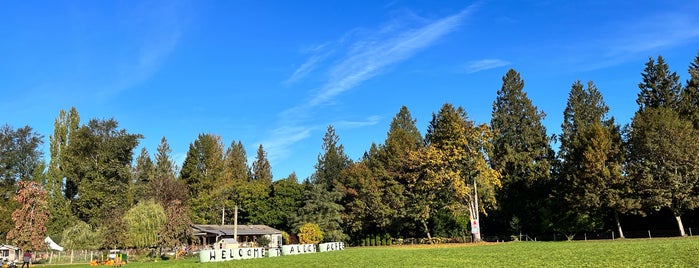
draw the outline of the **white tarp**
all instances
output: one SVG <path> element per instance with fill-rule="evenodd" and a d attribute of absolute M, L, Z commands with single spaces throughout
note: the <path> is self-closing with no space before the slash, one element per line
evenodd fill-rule
<path fill-rule="evenodd" d="M 65 249 L 53 241 L 50 237 L 47 236 L 44 241 L 46 242 L 48 246 L 51 250 L 62 251 Z"/>

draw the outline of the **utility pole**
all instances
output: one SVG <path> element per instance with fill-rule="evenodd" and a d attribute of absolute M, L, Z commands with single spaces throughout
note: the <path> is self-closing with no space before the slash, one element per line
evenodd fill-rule
<path fill-rule="evenodd" d="M 222 217 L 221 224 L 222 226 L 225 225 L 225 207 L 223 207 L 222 210 Z"/>
<path fill-rule="evenodd" d="M 237 244 L 237 221 L 238 207 L 239 206 L 235 205 L 234 216 L 234 238 Z"/>

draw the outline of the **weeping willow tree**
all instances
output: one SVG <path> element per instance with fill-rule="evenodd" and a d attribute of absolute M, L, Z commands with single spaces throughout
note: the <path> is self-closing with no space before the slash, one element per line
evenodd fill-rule
<path fill-rule="evenodd" d="M 132 246 L 138 249 L 153 248 L 158 246 L 160 232 L 163 228 L 166 222 L 166 216 L 164 208 L 159 204 L 151 200 L 146 200 L 148 201 L 141 202 L 126 212 L 123 219 L 127 229 L 127 243 Z"/>
<path fill-rule="evenodd" d="M 90 225 L 85 222 L 78 220 L 77 222 L 63 231 L 62 235 L 62 239 L 61 243 L 66 249 L 77 250 L 94 250 L 98 249 L 100 245 L 99 240 L 100 235 L 99 232 L 95 231 Z"/>

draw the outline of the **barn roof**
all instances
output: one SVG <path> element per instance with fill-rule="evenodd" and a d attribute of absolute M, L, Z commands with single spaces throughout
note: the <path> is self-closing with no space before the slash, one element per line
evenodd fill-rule
<path fill-rule="evenodd" d="M 234 233 L 234 225 L 192 225 L 194 235 L 200 236 L 211 235 L 217 235 L 232 236 Z M 265 225 L 238 225 L 237 233 L 239 236 L 254 235 L 262 235 L 277 234 L 281 234 L 281 231 Z"/>
<path fill-rule="evenodd" d="M 10 245 L 4 245 L 0 244 L 0 250 L 18 250 L 21 248 L 17 247 Z"/>

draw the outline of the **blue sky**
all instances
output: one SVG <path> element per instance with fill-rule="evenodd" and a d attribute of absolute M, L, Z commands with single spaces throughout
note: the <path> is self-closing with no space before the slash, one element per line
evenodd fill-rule
<path fill-rule="evenodd" d="M 140 145 L 154 154 L 161 137 L 166 136 L 177 160 L 182 161 L 189 146 L 201 132 L 220 135 L 225 145 L 240 140 L 245 146 L 251 162 L 260 143 L 267 151 L 275 179 L 284 178 L 293 171 L 302 179 L 312 174 L 327 126 L 333 124 L 348 155 L 356 161 L 373 143 L 383 143 L 391 120 L 403 104 L 409 108 L 423 135 L 432 116 L 446 101 L 463 107 L 475 122 L 489 122 L 496 93 L 508 68 L 520 71 L 529 97 L 547 116 L 544 123 L 550 134 L 559 133 L 567 95 L 574 80 L 593 80 L 603 94 L 612 114 L 620 123 L 628 123 L 637 107 L 635 101 L 644 64 L 650 56 L 664 55 L 671 69 L 687 80 L 687 67 L 699 48 L 699 1 L 235 1 L 5 1 L 0 4 L 0 123 L 17 128 L 28 124 L 45 137 L 45 152 L 58 110 L 76 107 L 84 123 L 93 118 L 115 118 L 126 131 L 145 135 Z"/>

